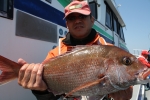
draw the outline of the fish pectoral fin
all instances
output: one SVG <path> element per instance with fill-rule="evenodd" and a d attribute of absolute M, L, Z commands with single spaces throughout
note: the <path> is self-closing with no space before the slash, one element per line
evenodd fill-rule
<path fill-rule="evenodd" d="M 69 97 L 67 96 L 71 95 L 75 92 L 76 92 L 85 88 L 87 88 L 91 86 L 93 86 L 100 83 L 104 80 L 105 80 L 105 77 L 101 78 L 95 81 L 86 83 L 83 84 L 78 87 L 77 87 L 71 91 L 72 92 L 67 93 L 65 97 Z"/>

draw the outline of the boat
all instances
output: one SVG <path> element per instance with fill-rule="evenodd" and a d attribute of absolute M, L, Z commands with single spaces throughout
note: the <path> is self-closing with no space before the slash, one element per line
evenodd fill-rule
<path fill-rule="evenodd" d="M 49 50 L 54 48 L 59 45 L 59 38 L 63 37 L 67 34 L 68 30 L 67 30 L 64 18 L 64 7 L 68 5 L 72 0 L 0 0 L 0 55 L 4 56 L 16 62 L 17 62 L 18 58 L 22 58 L 29 63 L 37 63 L 42 62 L 45 58 Z M 115 0 L 84 0 L 89 3 L 92 13 L 95 19 L 95 22 L 93 28 L 96 29 L 103 38 L 108 42 L 118 47 L 128 51 L 125 40 L 123 29 L 126 26 L 118 10 L 118 6 L 115 2 Z M 0 87 L 0 100 L 37 100 L 33 95 L 30 90 L 23 88 L 17 84 L 17 80 L 15 80 Z"/>

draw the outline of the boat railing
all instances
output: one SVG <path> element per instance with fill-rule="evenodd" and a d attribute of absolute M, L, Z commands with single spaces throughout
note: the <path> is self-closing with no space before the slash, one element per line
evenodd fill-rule
<path fill-rule="evenodd" d="M 133 49 L 133 56 L 134 54 L 137 58 L 141 53 L 142 49 Z"/>

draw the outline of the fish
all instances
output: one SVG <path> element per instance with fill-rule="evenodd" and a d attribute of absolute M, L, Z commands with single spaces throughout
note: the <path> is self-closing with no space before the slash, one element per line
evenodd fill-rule
<path fill-rule="evenodd" d="M 43 75 L 43 79 L 47 85 L 50 91 L 52 91 L 55 95 L 62 94 L 66 93 L 66 97 L 71 95 L 76 96 L 97 96 L 102 97 L 105 95 L 129 88 L 131 86 L 138 84 L 144 84 L 141 82 L 145 82 L 146 78 L 150 72 L 147 67 L 140 62 L 135 56 L 128 52 L 120 48 L 115 46 L 105 45 L 92 45 L 88 46 L 75 46 L 72 50 L 60 55 L 53 58 L 48 59 L 42 62 L 43 67 L 44 65 Z M 17 78 L 21 65 L 0 55 L 0 71 L 1 69 L 0 78 L 0 85 L 4 84 L 8 82 Z"/>

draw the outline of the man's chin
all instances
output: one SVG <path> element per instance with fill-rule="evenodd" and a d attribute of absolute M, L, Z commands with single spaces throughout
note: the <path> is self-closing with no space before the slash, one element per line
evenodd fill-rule
<path fill-rule="evenodd" d="M 76 33 L 76 36 L 73 36 L 78 39 L 82 39 L 86 37 L 84 34 L 82 34 L 78 33 L 77 35 Z"/>

